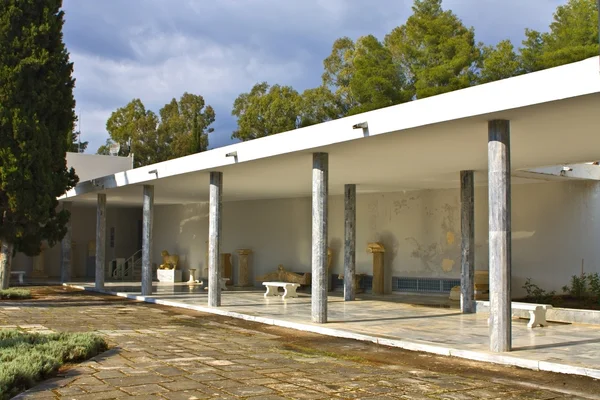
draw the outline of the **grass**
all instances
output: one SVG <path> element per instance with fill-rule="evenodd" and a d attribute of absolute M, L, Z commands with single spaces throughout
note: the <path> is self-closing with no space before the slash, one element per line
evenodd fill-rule
<path fill-rule="evenodd" d="M 29 290 L 23 289 L 14 288 L 10 288 L 8 289 L 0 290 L 0 299 L 27 299 L 31 298 L 31 293 Z"/>
<path fill-rule="evenodd" d="M 33 386 L 40 381 L 49 377 L 56 373 L 63 364 L 86 360 L 106 350 L 108 346 L 104 339 L 97 335 L 89 333 L 65 333 L 47 334 L 27 333 L 15 330 L 0 330 L 0 400 L 8 399 Z"/>

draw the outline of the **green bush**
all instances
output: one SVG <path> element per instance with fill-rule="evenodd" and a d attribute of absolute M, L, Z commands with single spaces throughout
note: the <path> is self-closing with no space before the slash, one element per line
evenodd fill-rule
<path fill-rule="evenodd" d="M 0 299 L 27 299 L 31 298 L 31 293 L 29 290 L 23 289 L 14 288 L 10 288 L 8 289 L 0 290 Z"/>
<path fill-rule="evenodd" d="M 550 303 L 556 295 L 555 291 L 547 292 L 535 284 L 531 282 L 531 278 L 527 278 L 525 283 L 522 287 L 526 290 L 527 296 L 526 294 L 526 299 L 537 303 Z"/>
<path fill-rule="evenodd" d="M 107 345 L 104 339 L 97 335 L 89 333 L 68 333 L 46 334 L 26 333 L 15 330 L 0 330 L 0 400 L 8 399 L 20 392 L 33 386 L 38 382 L 54 374 L 62 364 L 81 361 L 92 357 L 106 350 Z"/>

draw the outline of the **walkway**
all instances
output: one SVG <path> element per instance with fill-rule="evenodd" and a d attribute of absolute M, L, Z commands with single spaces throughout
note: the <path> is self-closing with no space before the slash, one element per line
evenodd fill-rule
<path fill-rule="evenodd" d="M 10 326 L 32 331 L 96 331 L 106 336 L 114 348 L 100 356 L 77 366 L 21 395 L 19 399 L 210 399 L 329 399 L 333 398 L 390 399 L 561 399 L 594 398 L 600 390 L 600 383 L 591 379 L 493 366 L 395 349 L 387 349 L 351 340 L 336 339 L 182 309 L 153 305 L 107 296 L 96 295 L 67 288 L 35 288 L 36 299 L 29 301 L 0 301 L 0 329 Z"/>
<path fill-rule="evenodd" d="M 199 285 L 190 287 L 184 284 L 174 286 L 157 284 L 154 288 L 155 294 L 147 300 L 161 304 L 177 306 L 270 324 L 339 337 L 353 338 L 402 348 L 455 356 L 480 361 L 488 361 L 532 369 L 581 375 L 600 378 L 600 326 L 552 323 L 548 327 L 527 329 L 527 320 L 513 320 L 513 349 L 512 353 L 496 354 L 488 352 L 489 341 L 487 319 L 487 314 L 462 315 L 455 309 L 418 306 L 401 302 L 402 296 L 366 297 L 355 302 L 344 302 L 340 296 L 330 296 L 328 300 L 329 322 L 323 325 L 310 323 L 310 297 L 304 293 L 297 298 L 284 301 L 279 297 L 264 298 L 259 291 L 224 291 L 222 297 L 222 307 L 214 309 L 207 308 L 207 292 Z M 122 286 L 107 283 L 107 291 L 141 299 L 138 285 Z"/>

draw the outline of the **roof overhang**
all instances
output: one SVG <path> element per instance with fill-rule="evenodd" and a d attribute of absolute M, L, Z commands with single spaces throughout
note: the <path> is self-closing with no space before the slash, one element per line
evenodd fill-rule
<path fill-rule="evenodd" d="M 60 199 L 78 202 L 95 202 L 97 193 L 107 193 L 109 202 L 120 204 L 141 204 L 142 184 L 154 185 L 156 204 L 177 204 L 207 201 L 209 171 L 224 172 L 224 201 L 308 196 L 311 192 L 311 152 L 329 152 L 329 181 L 331 194 L 341 194 L 345 183 L 356 183 L 358 193 L 458 187 L 460 170 L 475 170 L 477 184 L 485 183 L 487 172 L 487 120 L 506 119 L 511 121 L 511 161 L 513 170 L 560 164 L 564 165 L 588 162 L 599 158 L 600 140 L 600 57 L 594 57 L 583 61 L 373 111 L 267 137 L 224 147 L 83 182 Z M 513 183 L 530 182 L 530 177 L 516 176 Z M 367 122 L 368 128 L 356 129 L 355 125 Z"/>

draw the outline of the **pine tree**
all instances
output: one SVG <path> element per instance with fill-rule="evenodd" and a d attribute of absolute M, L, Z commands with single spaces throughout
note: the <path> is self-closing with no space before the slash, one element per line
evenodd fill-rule
<path fill-rule="evenodd" d="M 0 240 L 2 244 L 2 261 L 0 265 L 0 287 L 7 288 L 10 275 L 10 261 L 14 252 L 23 252 L 28 255 L 39 255 L 41 242 L 45 239 L 51 247 L 64 237 L 70 213 L 58 210 L 57 198 L 76 184 L 77 178 L 73 169 L 68 170 L 66 164 L 66 151 L 70 147 L 75 118 L 72 73 L 73 67 L 62 39 L 62 30 L 64 19 L 61 0 L 3 0 L 0 12 Z"/>
<path fill-rule="evenodd" d="M 476 71 L 480 58 L 479 48 L 475 45 L 473 28 L 467 29 L 459 18 L 449 10 L 442 10 L 442 0 L 415 0 L 413 7 L 413 14 L 408 19 L 405 25 L 396 28 L 386 36 L 385 42 L 392 54 L 394 61 L 407 77 L 414 88 L 417 98 L 423 98 L 464 88 L 474 84 L 476 77 Z"/>
<path fill-rule="evenodd" d="M 597 56 L 599 52 L 599 39 L 598 0 L 569 0 L 567 4 L 557 7 L 549 32 L 543 33 L 532 30 L 526 30 L 527 39 L 523 43 L 521 53 L 524 71 L 529 72 L 536 71 L 582 60 L 590 57 Z"/>

